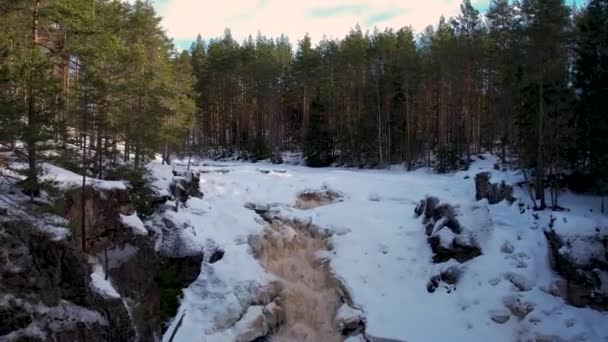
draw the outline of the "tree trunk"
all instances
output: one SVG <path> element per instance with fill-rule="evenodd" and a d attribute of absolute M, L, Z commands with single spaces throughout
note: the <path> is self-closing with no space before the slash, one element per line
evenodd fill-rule
<path fill-rule="evenodd" d="M 376 91 L 377 113 L 377 117 L 378 133 L 377 138 L 378 136 L 378 147 L 379 159 L 381 166 L 384 162 L 383 163 L 382 142 L 382 134 L 381 111 L 380 97 L 379 84 L 379 79 L 378 81 L 379 76 L 379 72 L 380 71 L 376 70 L 377 71 L 375 83 L 376 83 Z"/>
<path fill-rule="evenodd" d="M 545 68 L 541 69 L 541 74 L 539 86 L 539 107 L 538 130 L 537 162 L 536 189 L 537 197 L 540 201 L 539 209 L 542 210 L 546 208 L 544 188 L 544 158 L 543 154 L 544 150 L 544 86 L 543 82 L 544 80 L 544 69 Z"/>
<path fill-rule="evenodd" d="M 86 252 L 86 220 L 85 216 L 86 208 L 86 200 L 85 202 L 86 193 L 85 189 L 86 185 L 86 143 L 87 121 L 87 114 L 85 109 L 83 113 L 83 128 L 82 133 L 83 137 L 82 160 L 82 175 L 81 198 L 81 247 L 83 252 Z"/>

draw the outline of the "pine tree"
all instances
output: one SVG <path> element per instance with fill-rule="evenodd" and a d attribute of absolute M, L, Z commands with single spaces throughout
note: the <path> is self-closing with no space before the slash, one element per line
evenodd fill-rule
<path fill-rule="evenodd" d="M 582 165 L 580 166 L 584 173 L 590 175 L 594 181 L 594 188 L 597 193 L 604 196 L 608 193 L 608 122 L 605 114 L 608 107 L 608 2 L 600 0 L 592 0 L 577 20 L 577 33 L 575 63 L 575 85 L 579 94 L 577 109 L 578 145 L 581 149 Z"/>
<path fill-rule="evenodd" d="M 489 91 L 492 115 L 491 120 L 495 121 L 500 143 L 500 154 L 502 162 L 506 162 L 507 148 L 515 142 L 514 117 L 518 103 L 521 75 L 521 61 L 523 57 L 520 52 L 519 37 L 521 33 L 521 26 L 515 10 L 508 0 L 493 0 L 490 4 L 487 16 L 489 34 L 487 43 L 489 62 Z"/>
<path fill-rule="evenodd" d="M 539 201 L 538 209 L 546 209 L 545 192 L 545 178 L 549 159 L 554 157 L 553 153 L 549 154 L 547 148 L 547 144 L 558 145 L 553 141 L 547 140 L 555 138 L 549 135 L 546 128 L 548 124 L 561 125 L 568 120 L 563 117 L 569 113 L 564 111 L 563 99 L 568 98 L 567 92 L 568 60 L 567 48 L 568 44 L 569 11 L 562 0 L 523 0 L 521 7 L 524 27 L 525 61 L 524 97 L 520 120 L 520 137 L 525 160 L 529 163 L 534 159 L 536 172 L 535 183 L 536 196 Z"/>
<path fill-rule="evenodd" d="M 301 117 L 301 123 L 300 127 L 302 136 L 307 133 L 307 127 L 309 119 L 312 96 L 316 91 L 315 81 L 318 76 L 318 70 L 320 63 L 320 57 L 317 51 L 312 48 L 312 44 L 310 36 L 307 34 L 299 43 L 295 56 L 293 68 L 295 79 L 301 95 L 299 102 L 301 105 L 300 109 Z"/>
<path fill-rule="evenodd" d="M 318 96 L 312 100 L 311 104 L 310 119 L 306 134 L 303 151 L 307 166 L 318 167 L 328 166 L 332 161 L 332 148 L 329 133 L 326 128 L 324 117 L 324 108 L 320 103 Z"/>

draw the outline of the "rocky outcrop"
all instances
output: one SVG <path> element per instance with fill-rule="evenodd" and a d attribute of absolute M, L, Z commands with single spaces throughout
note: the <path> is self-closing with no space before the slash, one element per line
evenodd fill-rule
<path fill-rule="evenodd" d="M 154 278 L 157 269 L 158 259 L 153 243 L 142 223 L 136 215 L 127 189 L 101 189 L 86 187 L 84 192 L 85 200 L 85 240 L 86 252 L 104 264 L 104 268 L 116 290 L 128 305 L 128 310 L 131 314 L 131 318 L 126 320 L 134 326 L 138 337 L 145 340 L 152 340 L 161 335 L 160 292 Z M 83 194 L 81 188 L 67 193 L 66 208 L 66 215 L 74 229 L 74 236 L 77 241 L 82 242 L 82 231 L 81 227 L 82 217 L 81 199 Z M 110 319 L 110 323 L 123 324 L 123 322 L 114 322 Z"/>
<path fill-rule="evenodd" d="M 544 230 L 549 246 L 552 265 L 556 272 L 564 278 L 564 282 L 558 283 L 550 291 L 554 294 L 561 296 L 572 305 L 580 307 L 588 306 L 600 310 L 608 310 L 608 235 L 604 229 L 604 235 L 598 227 L 595 234 L 577 234 L 571 235 L 561 234 L 555 229 L 551 227 Z"/>
<path fill-rule="evenodd" d="M 152 341 L 160 339 L 164 322 L 170 319 L 176 312 L 181 291 L 197 278 L 203 258 L 202 250 L 186 255 L 165 254 L 155 248 L 156 238 L 136 215 L 130 197 L 129 190 L 124 188 L 110 188 L 87 187 L 67 192 L 63 205 L 72 235 L 64 239 L 44 232 L 40 227 L 30 226 L 22 222 L 5 222 L 0 227 L 0 243 L 4 248 L 0 252 L 0 339 L 10 341 L 23 339 L 69 341 Z M 209 256 L 217 260 L 222 257 L 223 251 L 213 251 Z M 93 268 L 101 270 L 98 279 L 94 277 Z M 95 279 L 103 282 L 101 289 Z M 84 220 L 85 228 L 84 235 L 81 225 Z M 84 194 L 84 212 L 82 205 Z"/>
<path fill-rule="evenodd" d="M 508 203 L 512 203 L 515 199 L 513 196 L 513 189 L 511 185 L 506 185 L 504 181 L 501 181 L 501 183 L 491 183 L 490 180 L 491 176 L 489 172 L 483 172 L 475 175 L 476 200 L 487 199 L 490 204 L 495 204 L 507 199 Z"/>
<path fill-rule="evenodd" d="M 437 198 L 431 197 L 427 197 L 421 201 L 415 209 L 415 214 L 419 217 L 422 215 L 428 242 L 433 253 L 433 262 L 440 263 L 453 259 L 463 263 L 482 254 L 481 248 L 471 232 L 463 228 L 457 219 L 455 208 L 448 204 L 441 204 Z"/>
<path fill-rule="evenodd" d="M 0 243 L 3 247 L 0 258 L 0 340 L 21 340 L 44 341 L 48 340 L 67 341 L 129 341 L 135 339 L 135 332 L 130 323 L 129 314 L 121 300 L 107 300 L 91 289 L 90 269 L 85 256 L 73 239 L 59 240 L 23 222 L 12 221 L 3 223 L 0 227 Z"/>
<path fill-rule="evenodd" d="M 184 205 L 190 197 L 203 198 L 203 194 L 200 189 L 200 174 L 195 172 L 191 171 L 180 172 L 174 171 L 174 176 L 173 181 L 170 186 L 170 191 L 176 200 Z"/>

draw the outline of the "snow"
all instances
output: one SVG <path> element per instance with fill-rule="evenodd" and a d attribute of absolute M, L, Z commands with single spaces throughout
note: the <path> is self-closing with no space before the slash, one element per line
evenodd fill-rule
<path fill-rule="evenodd" d="M 101 265 L 94 265 L 94 271 L 91 275 L 91 281 L 90 285 L 92 289 L 106 298 L 120 298 L 119 292 L 117 292 L 109 281 L 105 279 L 105 273 Z"/>
<path fill-rule="evenodd" d="M 62 168 L 45 162 L 43 167 L 45 171 L 43 176 L 41 177 L 43 180 L 54 181 L 60 188 L 67 189 L 83 185 L 82 184 L 82 175 L 77 174 L 68 170 Z M 103 180 L 87 177 L 86 180 L 86 184 L 94 187 L 100 190 L 111 190 L 115 189 L 122 190 L 126 190 L 127 188 L 124 182 L 120 181 L 111 181 Z"/>
<path fill-rule="evenodd" d="M 148 232 L 140 218 L 138 217 L 136 213 L 135 213 L 131 215 L 126 215 L 120 214 L 120 218 L 122 223 L 131 228 L 134 233 L 140 235 L 146 235 L 149 233 Z"/>
<path fill-rule="evenodd" d="M 309 222 L 332 233 L 331 242 L 333 249 L 328 255 L 332 269 L 350 292 L 355 305 L 366 317 L 368 335 L 380 338 L 413 341 L 511 341 L 557 336 L 565 340 L 583 339 L 596 341 L 608 339 L 607 313 L 569 306 L 561 298 L 552 296 L 545 290 L 559 277 L 551 270 L 548 249 L 543 230 L 550 223 L 550 215 L 557 216 L 556 229 L 593 229 L 597 226 L 607 226 L 605 217 L 588 207 L 598 205 L 592 198 L 570 194 L 563 195 L 561 205 L 572 210 L 556 214 L 549 211 L 538 212 L 538 220 L 529 209 L 522 214 L 517 202 L 511 206 L 505 202 L 489 206 L 486 200 L 475 201 L 474 175 L 482 171 L 491 172 L 493 183 L 503 180 L 508 184 L 515 184 L 524 178 L 520 172 L 494 170 L 495 157 L 486 155 L 467 170 L 438 176 L 426 168 L 406 173 L 400 167 L 387 170 L 357 170 L 338 168 L 313 169 L 295 165 L 208 162 L 194 161 L 191 168 L 201 172 L 201 189 L 205 195 L 203 199 L 192 198 L 178 211 L 164 214 L 178 226 L 183 250 L 222 248 L 225 252 L 224 258 L 213 264 L 203 263 L 200 277 L 184 291 L 180 308 L 164 339 L 168 340 L 183 315 L 182 323 L 175 333 L 174 341 L 196 341 L 214 336 L 227 336 L 253 304 L 255 296 L 272 278 L 255 259 L 248 244 L 250 236 L 261 234 L 263 227 L 260 217 L 246 206 L 270 207 L 281 217 Z M 441 284 L 433 294 L 425 289 L 429 279 L 458 262 L 434 264 L 421 218 L 415 218 L 414 208 L 425 196 L 433 196 L 455 206 L 460 224 L 482 248 L 482 255 L 465 263 L 460 281 L 451 290 Z M 296 195 L 307 189 L 331 189 L 344 195 L 341 201 L 305 210 L 295 209 Z M 517 296 L 521 302 L 530 302 L 535 308 L 523 320 L 513 316 L 501 325 L 492 320 L 493 313 L 506 311 L 504 297 Z M 183 168 L 187 162 L 178 161 L 172 166 L 150 163 L 157 189 L 165 192 L 171 181 L 173 168 Z M 516 185 L 515 195 L 526 207 L 530 197 Z M 512 254 L 500 251 L 506 241 L 513 246 Z M 447 242 L 451 237 L 448 227 L 439 231 Z"/>

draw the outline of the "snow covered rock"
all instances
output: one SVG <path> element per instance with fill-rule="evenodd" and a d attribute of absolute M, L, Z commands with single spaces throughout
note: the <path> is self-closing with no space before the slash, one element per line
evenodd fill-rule
<path fill-rule="evenodd" d="M 442 271 L 438 274 L 432 277 L 427 284 L 427 291 L 432 294 L 439 286 L 443 282 L 448 285 L 455 285 L 458 281 L 463 271 L 461 267 L 457 266 L 451 266 L 446 269 Z"/>
<path fill-rule="evenodd" d="M 572 305 L 581 307 L 588 306 L 602 310 L 608 310 L 608 228 L 579 227 L 575 230 L 567 227 L 556 227 L 554 228 L 547 228 L 544 232 L 548 242 L 553 267 L 566 281 L 565 286 L 560 286 L 557 292 Z"/>
<path fill-rule="evenodd" d="M 449 260 L 454 259 L 461 263 L 465 262 L 482 254 L 481 248 L 478 241 L 478 237 L 483 233 L 487 226 L 484 221 L 487 221 L 486 216 L 479 220 L 475 217 L 471 218 L 466 216 L 487 215 L 487 212 L 480 211 L 478 207 L 472 208 L 459 212 L 452 205 L 446 204 L 440 204 L 438 199 L 433 197 L 428 197 L 421 201 L 415 210 L 416 215 L 424 217 L 422 222 L 425 226 L 425 232 L 428 237 L 427 240 L 434 254 L 432 259 L 436 263 L 441 263 Z M 463 217 L 472 227 L 464 227 L 459 221 L 457 217 Z"/>
<path fill-rule="evenodd" d="M 173 181 L 170 186 L 170 191 L 176 200 L 182 203 L 186 203 L 189 197 L 203 198 L 203 194 L 200 188 L 200 174 L 192 171 L 187 171 L 180 173 L 174 171 L 174 176 Z"/>
<path fill-rule="evenodd" d="M 483 172 L 475 175 L 476 200 L 487 199 L 490 204 L 495 204 L 500 202 L 505 199 L 511 203 L 516 199 L 513 196 L 513 189 L 511 185 L 506 185 L 504 181 L 500 183 L 490 183 L 491 176 L 489 172 Z"/>
<path fill-rule="evenodd" d="M 336 315 L 336 325 L 341 331 L 343 336 L 353 336 L 361 334 L 365 331 L 366 320 L 364 314 L 359 310 L 355 309 L 345 303 L 340 306 Z"/>
<path fill-rule="evenodd" d="M 23 222 L 5 222 L 0 225 L 0 245 L 4 247 L 0 257 L 0 340 L 5 341 L 30 340 L 89 341 L 131 340 L 135 338 L 135 331 L 132 326 L 130 315 L 121 299 L 116 297 L 116 291 L 101 294 L 93 278 L 86 258 L 75 241 L 70 238 L 58 240 L 47 234 Z"/>

